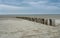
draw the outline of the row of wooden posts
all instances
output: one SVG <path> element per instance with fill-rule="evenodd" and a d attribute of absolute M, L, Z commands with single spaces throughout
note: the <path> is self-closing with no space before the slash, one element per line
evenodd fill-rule
<path fill-rule="evenodd" d="M 48 19 L 42 18 L 38 18 L 26 17 L 17 17 L 15 18 L 19 18 L 31 21 L 41 23 L 46 25 L 55 26 L 55 19 Z"/>

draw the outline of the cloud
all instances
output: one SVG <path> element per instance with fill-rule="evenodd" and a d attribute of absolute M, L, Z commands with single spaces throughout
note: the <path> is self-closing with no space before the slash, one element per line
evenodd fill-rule
<path fill-rule="evenodd" d="M 28 4 L 32 6 L 30 7 L 34 7 L 38 9 L 42 9 L 53 10 L 60 9 L 60 8 L 52 5 L 47 5 L 48 1 L 40 1 L 36 2 L 25 2 L 23 3 L 28 3 Z"/>
<path fill-rule="evenodd" d="M 13 6 L 2 4 L 0 4 L 0 12 L 5 13 L 12 13 L 13 15 L 13 13 L 17 14 L 17 13 L 21 14 L 25 12 L 25 13 L 28 12 L 30 12 L 28 11 L 32 9 L 32 7 L 23 7 Z"/>
<path fill-rule="evenodd" d="M 24 7 L 12 6 L 1 4 L 0 5 L 0 9 L 4 9 L 11 10 L 24 10 L 25 8 L 25 10 L 30 8 L 28 7 Z"/>
<path fill-rule="evenodd" d="M 24 14 L 28 13 L 31 14 L 29 13 L 33 14 L 34 12 L 34 14 L 39 13 L 37 14 L 41 13 L 39 14 L 44 13 L 42 14 L 49 13 L 47 14 L 54 13 L 60 13 L 60 6 L 59 8 L 60 4 L 60 3 L 56 3 L 51 0 L 52 1 L 48 0 L 4 0 L 4 3 L 3 1 L 1 5 L 0 3 L 0 12 L 7 13 L 16 13 L 14 14 L 18 13 L 22 14 L 20 13 L 26 13 Z"/>

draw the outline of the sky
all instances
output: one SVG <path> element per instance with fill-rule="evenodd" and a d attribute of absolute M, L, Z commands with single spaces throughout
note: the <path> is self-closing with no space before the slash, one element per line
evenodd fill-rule
<path fill-rule="evenodd" d="M 60 14 L 60 0 L 0 0 L 0 14 Z"/>

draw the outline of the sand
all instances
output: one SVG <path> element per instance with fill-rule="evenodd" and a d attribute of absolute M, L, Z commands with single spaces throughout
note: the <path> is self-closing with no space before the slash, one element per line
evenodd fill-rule
<path fill-rule="evenodd" d="M 42 24 L 30 21 L 21 19 L 13 18 L 0 18 L 0 38 L 60 38 L 60 25 L 59 25 L 55 27 Z"/>

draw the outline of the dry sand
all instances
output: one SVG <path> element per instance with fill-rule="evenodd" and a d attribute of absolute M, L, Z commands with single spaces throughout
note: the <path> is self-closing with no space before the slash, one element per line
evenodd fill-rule
<path fill-rule="evenodd" d="M 0 38 L 60 38 L 60 25 L 56 26 L 56 27 L 44 25 L 39 23 L 34 22 L 26 20 L 14 18 L 0 18 Z"/>

